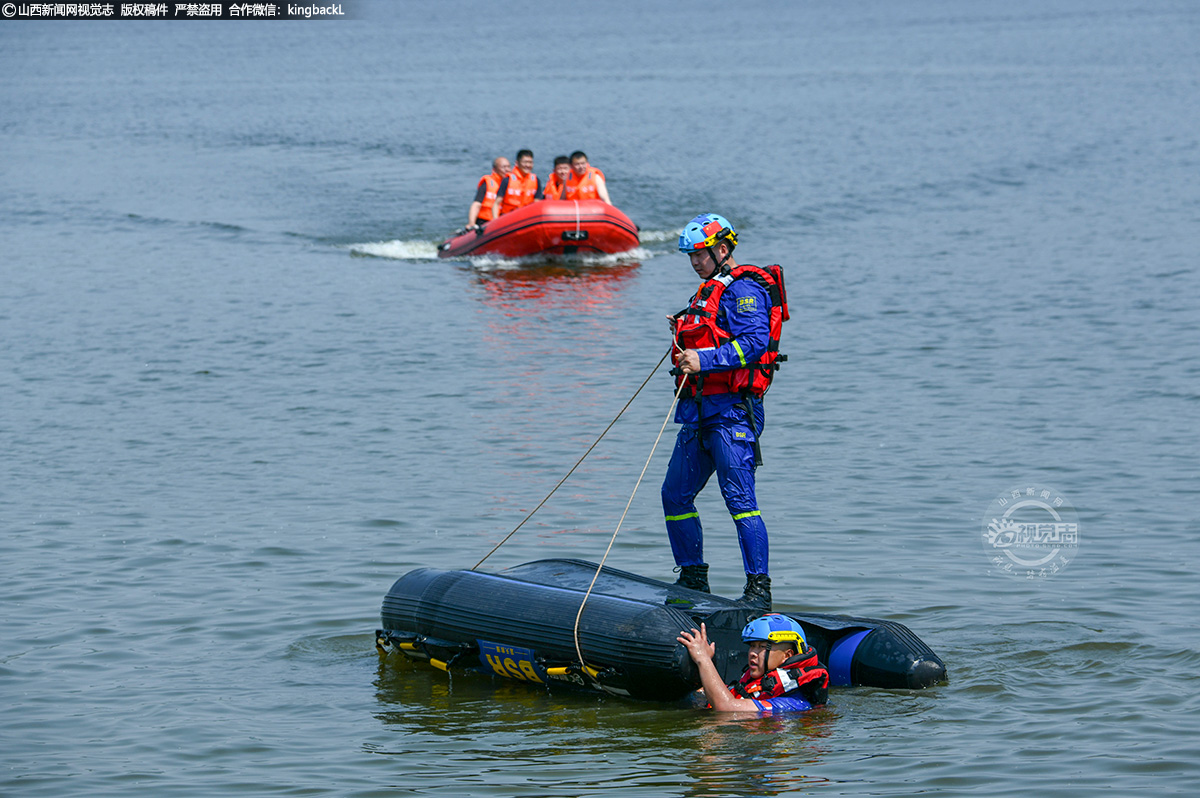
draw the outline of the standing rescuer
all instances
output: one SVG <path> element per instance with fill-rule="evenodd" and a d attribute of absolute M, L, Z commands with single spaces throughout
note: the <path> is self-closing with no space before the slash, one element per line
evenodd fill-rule
<path fill-rule="evenodd" d="M 768 567 L 768 536 L 755 497 L 755 468 L 762 461 L 758 438 L 764 426 L 763 397 L 778 365 L 781 325 L 789 317 L 781 267 L 740 265 L 731 257 L 738 237 L 730 222 L 718 214 L 704 213 L 691 220 L 680 234 L 679 247 L 703 282 L 687 307 L 670 317 L 674 337 L 673 358 L 680 396 L 674 420 L 681 425 L 662 488 L 662 498 L 669 541 L 680 576 L 676 584 L 709 593 L 708 566 L 703 560 L 703 533 L 694 500 L 715 470 L 723 498 L 735 524 L 747 577 L 742 602 L 765 611 L 771 608 L 771 583 Z"/>

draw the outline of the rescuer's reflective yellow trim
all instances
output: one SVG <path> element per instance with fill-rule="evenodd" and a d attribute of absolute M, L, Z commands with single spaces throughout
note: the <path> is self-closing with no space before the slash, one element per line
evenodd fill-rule
<path fill-rule="evenodd" d="M 737 353 L 739 357 L 740 364 L 743 368 L 747 365 L 742 348 L 736 339 L 733 339 L 731 342 Z"/>

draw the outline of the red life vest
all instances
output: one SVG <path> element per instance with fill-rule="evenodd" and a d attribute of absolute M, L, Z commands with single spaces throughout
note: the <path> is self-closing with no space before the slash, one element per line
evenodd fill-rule
<path fill-rule="evenodd" d="M 493 172 L 481 177 L 478 185 L 482 184 L 486 184 L 486 188 L 485 195 L 482 201 L 480 210 L 477 216 L 477 222 L 484 222 L 493 219 L 492 210 L 503 177 Z"/>
<path fill-rule="evenodd" d="M 776 669 L 757 679 L 750 679 L 748 672 L 728 687 L 734 697 L 762 700 L 778 697 L 800 690 L 803 697 L 814 706 L 826 703 L 828 694 L 829 674 L 825 667 L 820 664 L 815 649 L 807 645 L 803 652 L 787 659 Z"/>
<path fill-rule="evenodd" d="M 514 168 L 506 177 L 507 185 L 499 210 L 500 216 L 532 203 L 536 194 L 539 185 L 537 176 L 533 173 L 522 176 L 519 169 Z"/>
<path fill-rule="evenodd" d="M 566 193 L 564 198 L 576 200 L 597 199 L 599 195 L 599 182 L 604 179 L 604 175 L 599 169 L 589 166 L 582 176 L 577 175 L 574 171 L 569 175 L 566 185 Z"/>
<path fill-rule="evenodd" d="M 553 200 L 565 199 L 565 183 L 559 181 L 558 177 L 555 173 L 551 173 L 548 177 L 543 188 L 543 195 L 544 199 Z"/>
<path fill-rule="evenodd" d="M 672 357 L 676 367 L 682 350 L 715 348 L 732 341 L 732 336 L 717 324 L 720 299 L 730 284 L 736 279 L 750 279 L 762 287 L 770 298 L 767 350 L 756 361 L 738 369 L 677 376 L 676 387 L 685 379 L 690 379 L 680 395 L 684 397 L 696 396 L 697 386 L 701 395 L 748 392 L 761 397 L 770 386 L 779 361 L 787 358 L 779 353 L 782 323 L 790 319 L 782 270 L 778 264 L 762 267 L 747 264 L 738 266 L 729 272 L 716 275 L 702 283 L 686 309 L 675 314 L 676 345 Z"/>

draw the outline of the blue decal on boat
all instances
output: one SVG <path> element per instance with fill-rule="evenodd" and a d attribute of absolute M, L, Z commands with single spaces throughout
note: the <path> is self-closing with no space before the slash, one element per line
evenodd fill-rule
<path fill-rule="evenodd" d="M 829 656 L 828 668 L 831 686 L 848 686 L 852 684 L 851 675 L 851 665 L 854 654 L 862 640 L 873 630 L 869 629 L 842 637 L 832 645 Z"/>
<path fill-rule="evenodd" d="M 530 649 L 495 643 L 478 639 L 479 659 L 485 669 L 507 678 L 536 683 L 546 683 L 546 672 L 537 664 L 536 652 Z"/>

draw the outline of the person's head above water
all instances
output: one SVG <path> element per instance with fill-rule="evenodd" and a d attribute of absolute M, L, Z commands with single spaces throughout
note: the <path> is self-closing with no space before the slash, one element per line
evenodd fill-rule
<path fill-rule="evenodd" d="M 753 620 L 745 626 L 742 632 L 742 641 L 749 645 L 748 666 L 752 678 L 760 678 L 765 674 L 779 667 L 785 660 L 803 651 L 807 645 L 804 631 L 800 624 L 789 617 L 778 613 L 769 613 Z"/>

